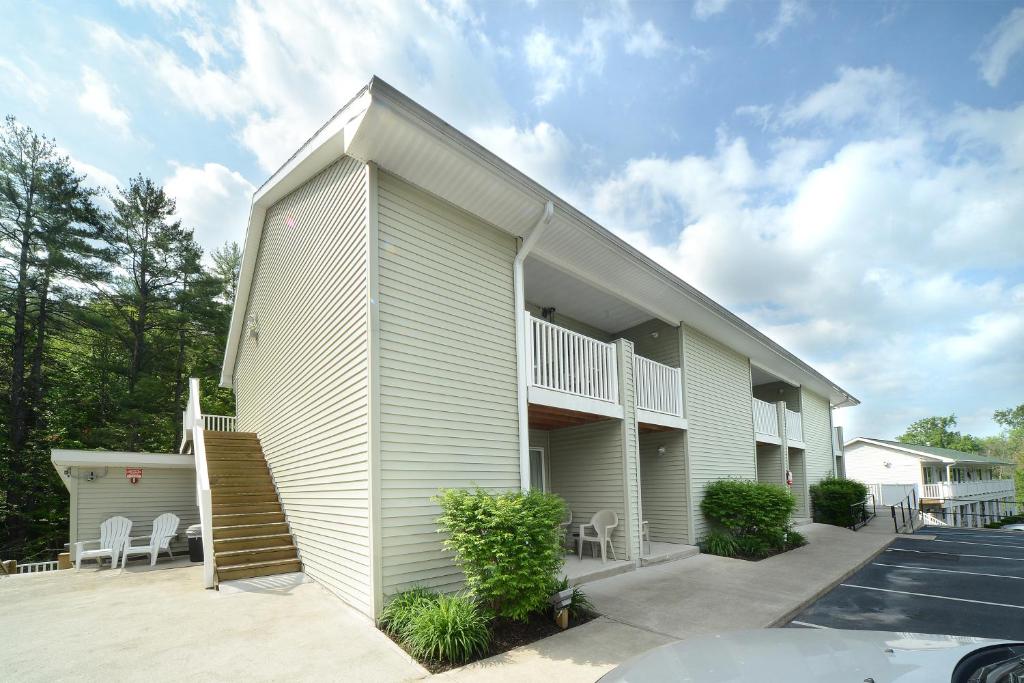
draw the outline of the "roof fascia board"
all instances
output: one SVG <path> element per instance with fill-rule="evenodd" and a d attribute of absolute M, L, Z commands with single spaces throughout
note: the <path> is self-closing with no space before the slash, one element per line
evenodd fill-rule
<path fill-rule="evenodd" d="M 965 463 L 987 465 L 1013 465 L 1014 463 L 1005 462 L 992 459 L 979 460 L 966 458 L 956 459 L 915 450 L 909 444 L 905 447 L 901 447 L 864 437 L 856 437 L 845 444 L 844 447 L 860 442 L 894 450 L 909 453 L 921 458 L 941 462 L 947 464 L 956 464 Z"/>
<path fill-rule="evenodd" d="M 195 465 L 194 457 L 184 455 L 141 452 L 107 451 L 99 451 L 72 449 L 52 449 L 51 454 L 51 460 L 55 466 L 65 467 L 72 466 L 147 466 L 165 468 L 194 469 Z"/>

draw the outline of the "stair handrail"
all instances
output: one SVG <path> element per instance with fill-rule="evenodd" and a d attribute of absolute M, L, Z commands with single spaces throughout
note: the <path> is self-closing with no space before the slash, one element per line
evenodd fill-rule
<path fill-rule="evenodd" d="M 200 406 L 200 384 L 198 378 L 190 378 L 188 406 L 186 416 L 191 418 L 192 444 L 195 461 L 197 502 L 199 508 L 203 550 L 203 580 L 205 588 L 213 588 L 215 584 L 214 552 L 212 528 L 212 499 L 206 454 L 202 412 Z"/>

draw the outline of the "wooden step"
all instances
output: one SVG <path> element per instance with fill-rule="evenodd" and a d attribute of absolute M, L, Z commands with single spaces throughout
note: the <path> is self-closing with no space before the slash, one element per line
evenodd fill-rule
<path fill-rule="evenodd" d="M 204 444 L 214 447 L 235 448 L 256 448 L 260 447 L 261 443 L 257 438 L 253 437 L 235 438 L 209 435 L 204 433 Z"/>
<path fill-rule="evenodd" d="M 273 522 L 271 523 L 239 524 L 230 526 L 214 527 L 213 532 L 214 543 L 220 540 L 255 537 L 258 536 L 286 534 L 290 535 L 290 531 L 286 522 Z"/>
<path fill-rule="evenodd" d="M 255 524 L 265 524 L 285 521 L 285 517 L 283 512 L 262 512 L 258 513 L 214 514 L 212 517 L 213 528 Z"/>
<path fill-rule="evenodd" d="M 234 474 L 210 474 L 209 478 L 211 490 L 219 486 L 232 487 L 236 488 L 245 487 L 251 487 L 259 490 L 268 485 L 272 486 L 273 482 L 269 471 L 264 473 Z"/>
<path fill-rule="evenodd" d="M 259 549 L 293 545 L 292 535 L 288 533 L 259 535 L 219 539 L 214 541 L 214 547 L 215 553 L 238 550 L 251 549 Z"/>
<path fill-rule="evenodd" d="M 245 503 L 279 502 L 276 491 L 272 487 L 265 487 L 260 491 L 255 491 L 247 490 L 240 492 L 224 492 L 223 487 L 216 490 L 211 490 L 211 498 L 214 505 L 222 504 Z"/>
<path fill-rule="evenodd" d="M 298 559 L 297 550 L 293 544 L 285 546 L 277 546 L 266 548 L 253 548 L 214 552 L 217 569 L 226 568 L 241 564 L 249 564 L 274 560 L 285 560 Z"/>
<path fill-rule="evenodd" d="M 292 560 L 276 560 L 237 565 L 217 569 L 217 576 L 219 581 L 224 581 L 301 571 L 301 562 L 297 559 Z"/>
<path fill-rule="evenodd" d="M 253 513 L 281 512 L 281 504 L 277 501 L 267 501 L 265 502 L 220 503 L 213 503 L 212 507 L 213 515 Z"/>
<path fill-rule="evenodd" d="M 269 474 L 269 470 L 264 460 L 250 459 L 252 460 L 208 460 L 208 468 L 209 475 L 260 475 L 264 473 Z"/>

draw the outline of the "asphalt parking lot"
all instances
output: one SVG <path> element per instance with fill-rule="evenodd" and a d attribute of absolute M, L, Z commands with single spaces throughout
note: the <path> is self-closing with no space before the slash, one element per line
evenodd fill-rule
<path fill-rule="evenodd" d="M 863 568 L 795 617 L 786 627 L 875 630 L 946 634 L 1024 640 L 1024 532 L 997 531 L 927 526 L 914 537 L 900 537 Z M 921 540 L 924 535 L 935 535 L 935 540 Z"/>

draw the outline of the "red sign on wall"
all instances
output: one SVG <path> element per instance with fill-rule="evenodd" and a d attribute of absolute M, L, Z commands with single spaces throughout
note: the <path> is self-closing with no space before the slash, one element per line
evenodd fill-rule
<path fill-rule="evenodd" d="M 133 484 L 135 484 L 142 478 L 143 474 L 143 468 L 125 468 L 125 474 L 126 478 Z"/>

